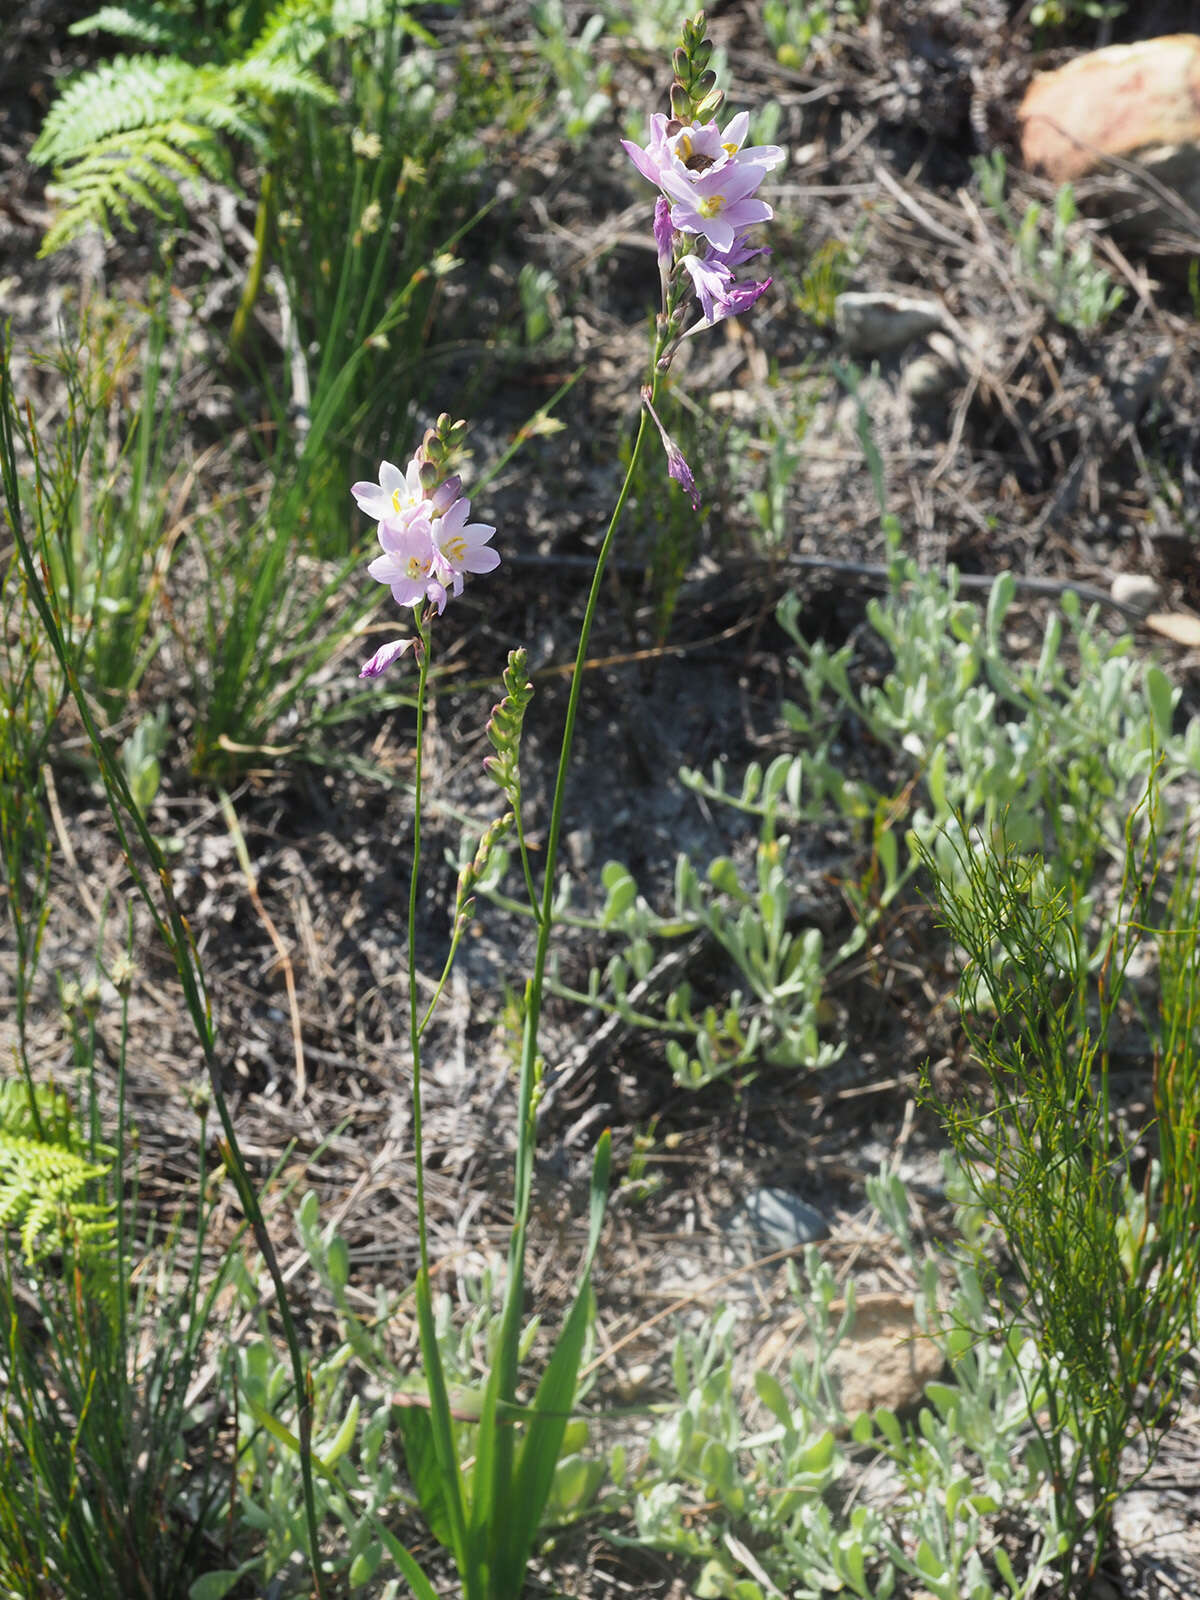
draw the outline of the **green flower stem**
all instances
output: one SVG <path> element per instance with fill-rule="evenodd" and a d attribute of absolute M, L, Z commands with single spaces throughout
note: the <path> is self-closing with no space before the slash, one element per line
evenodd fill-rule
<path fill-rule="evenodd" d="M 417 617 L 419 668 L 416 710 L 413 834 L 413 848 L 408 911 L 408 975 L 412 1069 L 412 1128 L 418 1227 L 419 1265 L 415 1293 L 422 1360 L 429 1392 L 431 1428 L 445 1495 L 452 1544 L 468 1600 L 478 1592 L 468 1549 L 461 1472 L 454 1443 L 449 1397 L 438 1346 L 432 1309 L 425 1186 L 421 1081 L 421 1035 L 433 1009 L 421 1020 L 416 980 L 416 931 L 419 887 L 423 786 L 423 750 L 426 696 L 431 640 L 430 613 Z M 448 959 L 433 1005 L 437 1000 L 449 970 Z"/>
<path fill-rule="evenodd" d="M 419 882 L 422 812 L 423 749 L 426 692 L 431 638 L 427 619 L 418 618 L 419 654 L 419 672 L 416 702 L 415 767 L 414 780 L 413 847 L 409 898 L 407 938 L 411 1051 L 412 1055 L 412 1104 L 414 1159 L 420 1259 L 420 1271 L 427 1281 L 429 1271 L 423 1149 L 420 1040 L 422 1029 L 416 983 L 416 930 Z"/>
<path fill-rule="evenodd" d="M 418 1038 L 422 1037 L 439 1003 L 455 959 L 467 918 L 461 915 L 456 922 L 447 956 L 433 995 L 420 1022 L 417 1032 Z"/>
<path fill-rule="evenodd" d="M 529 907 L 535 920 L 540 924 L 542 920 L 523 823 L 523 808 L 520 784 L 518 779 L 515 793 L 514 820 L 525 883 L 529 899 Z"/>
<path fill-rule="evenodd" d="M 242 353 L 250 317 L 259 295 L 269 252 L 270 233 L 274 212 L 274 181 L 272 171 L 267 167 L 263 175 L 255 223 L 255 251 L 231 326 L 230 339 L 230 352 L 236 356 Z"/>
<path fill-rule="evenodd" d="M 536 1126 L 535 1087 L 540 1075 L 538 1039 L 546 967 L 552 927 L 555 871 L 575 724 L 590 636 L 607 563 L 647 435 L 650 417 L 644 403 L 629 465 L 598 556 L 579 637 L 569 694 L 546 844 L 540 918 L 533 972 L 526 988 L 518 1099 L 518 1140 L 515 1160 L 514 1213 L 505 1296 L 492 1392 L 499 1404 L 515 1402 L 520 1328 L 524 1297 L 524 1270 Z M 498 1428 L 491 1463 L 490 1504 L 502 1505 L 511 1482 L 514 1445 L 512 1429 Z M 657 396 L 659 377 L 657 362 L 664 346 L 661 335 L 656 342 L 652 367 L 651 403 Z M 493 1529 L 493 1539 L 504 1539 L 504 1529 Z"/>

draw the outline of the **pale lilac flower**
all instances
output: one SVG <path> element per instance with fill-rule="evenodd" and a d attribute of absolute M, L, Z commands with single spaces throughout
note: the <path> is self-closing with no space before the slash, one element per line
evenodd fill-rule
<path fill-rule="evenodd" d="M 765 172 L 774 168 L 784 159 L 786 152 L 779 146 L 760 146 L 741 148 L 749 129 L 749 112 L 741 112 L 732 118 L 725 130 L 719 130 L 715 121 L 700 125 L 684 125 L 669 141 L 670 150 L 681 167 L 696 175 L 717 166 L 732 162 L 760 167 Z"/>
<path fill-rule="evenodd" d="M 359 674 L 360 678 L 373 678 L 379 676 L 398 658 L 411 648 L 419 646 L 419 639 L 416 635 L 390 641 L 381 646 L 362 667 Z"/>
<path fill-rule="evenodd" d="M 657 428 L 668 458 L 668 476 L 680 484 L 691 499 L 692 508 L 695 512 L 700 509 L 700 501 L 696 492 L 694 477 L 682 452 L 662 423 L 650 399 L 650 389 L 643 387 L 642 400 Z"/>
<path fill-rule="evenodd" d="M 726 253 L 709 251 L 706 256 L 689 255 L 683 258 L 682 264 L 690 274 L 704 317 L 686 332 L 686 336 L 711 327 L 726 317 L 739 314 L 752 306 L 771 284 L 772 278 L 737 284 L 730 268 L 764 251 L 760 249 L 749 249 L 737 240 L 733 251 Z"/>
<path fill-rule="evenodd" d="M 642 147 L 629 140 L 621 140 L 621 144 L 640 173 L 656 187 L 662 187 L 662 172 L 671 168 L 677 160 L 672 149 L 668 131 L 669 119 L 660 112 L 651 116 L 651 132 L 647 146 Z"/>
<path fill-rule="evenodd" d="M 384 553 L 369 564 L 368 571 L 373 578 L 390 586 L 393 598 L 400 604 L 416 607 L 426 600 L 435 605 L 439 615 L 444 611 L 448 596 L 447 583 L 454 575 L 434 544 L 431 522 L 423 516 L 406 523 L 381 521 L 378 534 Z"/>
<path fill-rule="evenodd" d="M 733 162 L 699 173 L 690 184 L 671 172 L 664 172 L 662 186 L 673 203 L 670 215 L 675 230 L 703 235 L 717 251 L 730 251 L 739 231 L 756 223 L 771 220 L 774 211 L 766 202 L 752 197 L 767 169 L 752 164 L 745 166 Z"/>
<path fill-rule="evenodd" d="M 681 264 L 689 273 L 703 312 L 704 323 L 696 326 L 711 326 L 721 315 L 716 309 L 733 280 L 732 270 L 717 256 L 688 255 L 682 258 Z"/>
<path fill-rule="evenodd" d="M 673 255 L 673 244 L 675 233 L 670 220 L 670 202 L 660 194 L 655 202 L 653 231 L 657 249 L 660 268 L 665 272 L 670 267 Z"/>
<path fill-rule="evenodd" d="M 682 182 L 690 183 L 714 168 L 734 164 L 759 169 L 760 177 L 784 160 L 785 152 L 780 146 L 759 146 L 741 149 L 749 127 L 749 113 L 735 115 L 723 133 L 714 119 L 704 124 L 674 124 L 675 132 L 669 132 L 673 124 L 663 113 L 656 113 L 651 118 L 650 139 L 644 148 L 628 140 L 622 140 L 622 146 L 643 176 L 660 189 L 669 189 L 664 177 L 670 175 Z"/>
<path fill-rule="evenodd" d="M 456 477 L 448 479 L 431 497 L 427 497 L 420 480 L 421 459 L 418 453 L 409 463 L 405 472 L 386 460 L 381 462 L 378 483 L 362 481 L 352 485 L 351 492 L 361 510 L 377 521 L 405 522 L 416 517 L 437 515 L 454 501 L 462 482 Z"/>
<path fill-rule="evenodd" d="M 500 563 L 500 556 L 487 545 L 496 531 L 493 526 L 480 523 L 467 523 L 470 507 L 469 499 L 460 498 L 432 523 L 431 539 L 438 558 L 438 566 L 444 578 L 451 582 L 451 592 L 456 597 L 462 593 L 464 573 L 483 574 L 495 570 Z"/>

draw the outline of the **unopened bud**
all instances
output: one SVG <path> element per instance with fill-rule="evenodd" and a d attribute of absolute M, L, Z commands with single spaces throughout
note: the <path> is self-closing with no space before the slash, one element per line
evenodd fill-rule
<path fill-rule="evenodd" d="M 692 66 L 696 70 L 703 70 L 708 64 L 713 52 L 713 45 L 710 39 L 702 39 L 693 49 L 691 53 Z"/>
<path fill-rule="evenodd" d="M 450 430 L 452 425 L 452 421 L 449 413 L 444 412 L 438 416 L 435 426 L 438 437 L 444 438 Z"/>
<path fill-rule="evenodd" d="M 695 107 L 695 115 L 698 121 L 705 122 L 712 119 L 723 102 L 725 94 L 719 89 L 714 89 Z"/>
<path fill-rule="evenodd" d="M 703 100 L 716 86 L 717 79 L 715 72 L 710 69 L 701 73 L 699 77 L 692 86 L 692 91 L 694 98 Z"/>
<path fill-rule="evenodd" d="M 691 65 L 688 52 L 680 45 L 674 49 L 672 61 L 674 70 L 677 79 L 686 84 L 691 78 Z"/>
<path fill-rule="evenodd" d="M 419 468 L 419 480 L 422 488 L 427 495 L 437 487 L 440 474 L 437 465 L 431 461 L 424 461 Z"/>
<path fill-rule="evenodd" d="M 672 116 L 684 123 L 691 123 L 693 112 L 691 96 L 681 83 L 676 82 L 672 85 L 670 93 L 670 101 Z"/>

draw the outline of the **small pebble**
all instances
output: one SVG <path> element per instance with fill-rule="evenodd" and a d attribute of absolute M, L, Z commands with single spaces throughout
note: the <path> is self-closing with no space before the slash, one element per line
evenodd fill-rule
<path fill-rule="evenodd" d="M 829 1237 L 830 1227 L 824 1216 L 791 1191 L 781 1188 L 764 1187 L 750 1192 L 726 1219 L 726 1231 L 733 1234 L 749 1234 L 768 1252 L 792 1248 Z"/>
<path fill-rule="evenodd" d="M 835 300 L 835 323 L 844 346 L 854 354 L 883 354 L 901 349 L 915 339 L 943 326 L 945 318 L 941 305 L 935 301 L 881 293 L 845 292 Z"/>
<path fill-rule="evenodd" d="M 1146 574 L 1124 573 L 1116 576 L 1111 585 L 1110 592 L 1114 602 L 1134 608 L 1145 615 L 1160 602 L 1161 592 L 1159 584 Z"/>

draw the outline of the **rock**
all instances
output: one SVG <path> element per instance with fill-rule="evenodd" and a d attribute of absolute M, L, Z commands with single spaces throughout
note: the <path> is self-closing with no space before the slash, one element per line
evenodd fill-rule
<path fill-rule="evenodd" d="M 829 1237 L 830 1229 L 826 1218 L 789 1189 L 764 1187 L 753 1191 L 730 1213 L 725 1222 L 726 1231 L 731 1234 L 750 1235 L 755 1247 L 766 1253 L 793 1248 Z"/>
<path fill-rule="evenodd" d="M 927 339 L 927 349 L 906 364 L 902 377 L 902 383 L 906 393 L 918 404 L 930 404 L 937 401 L 964 382 L 966 373 L 956 342 L 944 333 L 934 332 Z"/>
<path fill-rule="evenodd" d="M 880 355 L 899 350 L 914 340 L 944 325 L 944 310 L 937 301 L 882 293 L 861 293 L 847 292 L 837 296 L 835 303 L 835 323 L 844 345 L 853 354 Z"/>
<path fill-rule="evenodd" d="M 1099 50 L 1079 57 L 1061 69 L 1035 77 L 1019 110 L 1022 156 L 1057 185 L 1111 168 L 1110 156 L 1137 162 L 1193 208 L 1200 207 L 1200 34 L 1177 34 Z M 1125 224 L 1140 232 L 1151 231 L 1170 218 L 1169 208 L 1156 206 L 1143 208 Z"/>
<path fill-rule="evenodd" d="M 939 1377 L 946 1362 L 938 1346 L 917 1326 L 912 1296 L 893 1293 L 859 1294 L 853 1327 L 828 1359 L 828 1369 L 838 1382 L 842 1408 L 849 1418 L 883 1407 L 899 1411 L 918 1402 L 927 1384 Z M 810 1350 L 805 1312 L 796 1312 L 771 1332 L 756 1352 L 755 1366 L 774 1370 L 788 1364 L 794 1355 Z M 829 1307 L 829 1320 L 835 1326 L 845 1311 L 845 1302 L 835 1301 Z"/>
<path fill-rule="evenodd" d="M 1144 614 L 1150 612 L 1158 602 L 1161 594 L 1160 586 L 1152 577 L 1142 574 L 1126 573 L 1115 576 L 1110 588 L 1111 597 L 1119 604 L 1133 608 Z"/>

